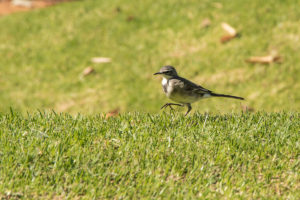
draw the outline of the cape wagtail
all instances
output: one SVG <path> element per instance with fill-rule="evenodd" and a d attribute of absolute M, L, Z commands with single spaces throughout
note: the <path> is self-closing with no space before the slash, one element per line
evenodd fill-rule
<path fill-rule="evenodd" d="M 161 68 L 159 72 L 153 74 L 156 75 L 162 75 L 163 77 L 162 84 L 163 90 L 167 97 L 176 102 L 181 104 L 171 103 L 166 103 L 163 107 L 162 105 L 161 109 L 168 107 L 169 105 L 171 109 L 174 109 L 170 106 L 174 105 L 179 106 L 187 106 L 188 109 L 185 115 L 186 116 L 191 110 L 192 109 L 191 104 L 199 100 L 204 98 L 215 97 L 224 97 L 237 99 L 242 100 L 244 100 L 244 98 L 236 96 L 221 94 L 215 93 L 205 88 L 179 76 L 176 71 L 174 67 L 170 66 L 165 66 Z"/>

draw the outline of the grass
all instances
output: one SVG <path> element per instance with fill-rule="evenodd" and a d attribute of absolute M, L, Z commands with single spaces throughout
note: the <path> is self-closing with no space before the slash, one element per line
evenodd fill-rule
<path fill-rule="evenodd" d="M 82 115 L 72 116 L 67 114 L 41 113 L 23 115 L 13 112 L 0 115 L 0 197 L 5 198 L 11 197 L 29 199 L 53 199 L 57 198 L 108 199 L 221 199 L 298 199 L 300 183 L 299 174 L 300 159 L 299 132 L 300 134 L 299 113 L 277 113 L 269 114 L 265 113 L 224 115 L 204 115 L 197 113 L 186 118 L 182 115 L 166 114 L 156 115 L 133 113 L 107 119 L 99 115 L 86 116 Z"/>
<path fill-rule="evenodd" d="M 62 4 L 49 8 L 26 13 L 18 13 L 0 18 L 0 45 L 0 198 L 49 199 L 219 199 L 299 199 L 300 178 L 299 174 L 300 158 L 299 138 L 300 62 L 298 53 L 300 49 L 299 2 L 294 0 L 279 1 L 239 0 L 234 1 L 188 0 L 173 1 L 169 0 L 155 2 L 146 0 L 133 3 L 129 0 L 86 0 Z M 243 102 L 226 99 L 216 99 L 204 100 L 194 105 L 193 113 L 185 118 L 180 112 L 153 114 L 159 112 L 159 108 L 168 101 L 162 92 L 159 79 L 151 75 L 163 65 L 175 65 L 180 74 L 214 91 L 246 97 L 247 101 Z M 254 55 L 264 55 L 275 49 L 283 58 L 282 64 L 252 65 L 243 60 Z M 226 21 L 240 32 L 242 36 L 224 44 L 220 44 L 220 37 L 225 34 L 220 24 Z M 99 56 L 112 58 L 112 62 L 104 64 L 93 64 L 90 58 Z M 103 113 L 118 108 L 122 115 L 106 119 Z M 96 73 L 83 77 L 81 72 L 88 66 L 94 67 Z M 252 107 L 258 112 L 252 114 L 239 112 L 244 105 Z M 209 28 L 201 28 L 201 23 L 207 17 L 213 22 Z M 54 111 L 35 113 L 37 109 Z"/>
<path fill-rule="evenodd" d="M 24 113 L 38 109 L 53 109 L 58 112 L 81 113 L 90 114 L 109 111 L 118 108 L 123 112 L 134 111 L 155 113 L 167 100 L 162 91 L 159 78 L 151 76 L 162 66 L 169 64 L 174 65 L 182 76 L 186 77 L 216 92 L 232 94 L 245 97 L 247 101 L 242 103 L 257 110 L 274 111 L 288 111 L 299 110 L 300 86 L 298 79 L 300 75 L 299 58 L 300 45 L 299 40 L 300 30 L 298 20 L 300 16 L 298 1 L 292 0 L 281 1 L 275 0 L 263 2 L 259 0 L 217 1 L 206 0 L 200 1 L 175 1 L 167 0 L 154 3 L 149 0 L 133 3 L 129 0 L 114 0 L 110 1 L 100 0 L 87 0 L 61 4 L 50 8 L 24 13 L 18 13 L 0 18 L 0 26 L 5 28 L 0 29 L 0 51 L 2 58 L 0 62 L 0 111 L 8 112 L 10 106 Z M 195 104 L 195 110 L 224 113 L 241 111 L 240 101 L 214 99 Z M 248 64 L 244 60 L 250 56 L 267 54 L 275 48 L 283 58 L 283 64 L 255 65 Z M 221 27 L 221 22 L 228 22 L 241 33 L 241 37 L 224 44 L 219 43 L 220 37 L 225 34 Z M 90 59 L 97 56 L 111 57 L 112 62 L 104 64 L 93 64 Z M 95 68 L 96 74 L 82 78 L 81 73 L 88 66 Z M 201 28 L 201 21 L 206 18 L 210 18 L 212 22 L 211 26 L 205 29 Z"/>

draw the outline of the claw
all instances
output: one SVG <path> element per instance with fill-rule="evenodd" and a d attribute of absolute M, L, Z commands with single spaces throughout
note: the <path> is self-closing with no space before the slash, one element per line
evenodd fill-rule
<path fill-rule="evenodd" d="M 166 108 L 167 104 L 166 104 L 162 106 L 161 109 Z"/>
<path fill-rule="evenodd" d="M 163 109 L 167 107 L 170 107 L 171 110 L 173 110 L 175 109 L 171 106 L 173 105 L 180 106 L 184 106 L 180 104 L 171 103 L 167 103 L 160 108 Z"/>

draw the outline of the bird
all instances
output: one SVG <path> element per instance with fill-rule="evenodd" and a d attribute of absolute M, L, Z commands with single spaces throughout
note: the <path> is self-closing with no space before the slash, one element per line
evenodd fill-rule
<path fill-rule="evenodd" d="M 176 70 L 173 66 L 168 65 L 162 67 L 159 71 L 152 75 L 160 75 L 163 77 L 162 82 L 162 87 L 164 92 L 168 98 L 172 100 L 177 103 L 166 103 L 160 108 L 163 109 L 169 106 L 173 110 L 172 105 L 177 106 L 187 106 L 187 112 L 185 113 L 185 117 L 192 109 L 191 104 L 203 98 L 218 97 L 234 98 L 235 99 L 244 100 L 244 98 L 236 96 L 216 93 L 188 80 L 184 78 L 179 76 Z"/>

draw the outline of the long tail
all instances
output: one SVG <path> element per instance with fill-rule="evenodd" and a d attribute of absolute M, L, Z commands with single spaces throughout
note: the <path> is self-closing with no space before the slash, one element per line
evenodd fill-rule
<path fill-rule="evenodd" d="M 235 96 L 222 94 L 211 93 L 211 96 L 220 97 L 235 98 L 233 99 L 246 100 L 242 97 Z"/>

